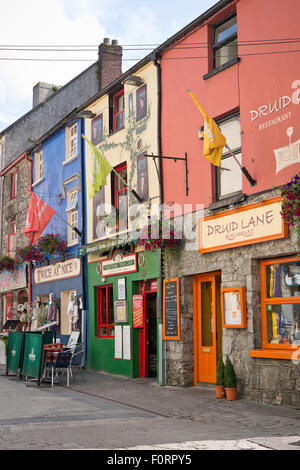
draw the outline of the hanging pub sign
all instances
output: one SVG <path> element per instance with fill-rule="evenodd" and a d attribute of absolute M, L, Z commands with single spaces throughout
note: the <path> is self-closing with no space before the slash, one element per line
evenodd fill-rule
<path fill-rule="evenodd" d="M 163 281 L 163 339 L 168 340 L 180 340 L 180 315 L 179 292 L 179 278 L 172 279 Z"/>
<path fill-rule="evenodd" d="M 136 328 L 143 328 L 144 326 L 144 299 L 143 295 L 134 295 L 132 296 L 133 314 L 133 327 Z"/>
<path fill-rule="evenodd" d="M 207 217 L 200 219 L 199 230 L 199 239 L 200 241 L 199 252 L 202 253 L 220 250 L 256 243 L 288 237 L 288 230 L 281 215 L 282 200 L 280 196 L 262 202 L 245 206 L 242 206 L 235 210 L 224 211 L 214 216 Z"/>
<path fill-rule="evenodd" d="M 137 271 L 137 262 L 136 253 L 125 255 L 117 250 L 111 259 L 101 261 L 102 277 L 106 277 L 116 275 L 131 273 Z"/>

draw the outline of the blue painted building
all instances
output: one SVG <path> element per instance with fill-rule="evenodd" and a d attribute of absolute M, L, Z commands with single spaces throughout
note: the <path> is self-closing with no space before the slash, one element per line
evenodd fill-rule
<path fill-rule="evenodd" d="M 85 289 L 84 283 L 85 261 L 77 258 L 78 249 L 84 241 L 84 213 L 82 203 L 83 199 L 82 194 L 83 189 L 82 172 L 84 161 L 81 151 L 81 135 L 84 131 L 84 121 L 80 119 L 74 119 L 64 125 L 65 121 L 57 125 L 55 129 L 39 140 L 32 154 L 32 170 L 33 176 L 32 191 L 41 199 L 54 209 L 55 213 L 41 236 L 48 234 L 59 235 L 61 239 L 66 241 L 68 247 L 67 251 L 63 256 L 55 254 L 49 256 L 46 262 L 36 263 L 32 271 L 32 299 L 36 311 L 34 327 L 40 326 L 45 320 L 46 314 L 49 320 L 58 319 L 57 335 L 69 335 L 73 331 L 85 332 L 85 318 L 84 313 L 86 308 Z M 53 318 L 49 312 L 50 304 L 55 304 L 51 308 L 51 313 L 55 312 Z M 76 231 L 71 227 L 77 227 Z"/>

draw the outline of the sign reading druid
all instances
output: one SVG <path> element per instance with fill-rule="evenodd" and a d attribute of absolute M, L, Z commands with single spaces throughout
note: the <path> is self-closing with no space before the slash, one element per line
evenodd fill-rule
<path fill-rule="evenodd" d="M 278 197 L 263 202 L 246 206 L 243 206 L 236 210 L 222 212 L 215 216 L 204 218 L 200 220 L 199 228 L 200 232 L 200 245 L 199 249 L 200 253 L 214 251 L 250 244 L 287 237 L 288 235 L 287 228 L 281 215 L 281 209 L 282 199 Z"/>
<path fill-rule="evenodd" d="M 104 277 L 121 274 L 136 272 L 137 270 L 137 263 L 136 254 L 124 255 L 120 252 L 116 251 L 112 259 L 102 261 L 102 277 Z"/>

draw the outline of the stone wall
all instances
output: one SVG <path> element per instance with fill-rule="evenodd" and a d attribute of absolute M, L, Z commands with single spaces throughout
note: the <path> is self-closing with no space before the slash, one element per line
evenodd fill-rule
<path fill-rule="evenodd" d="M 180 277 L 181 321 L 181 341 L 167 341 L 167 381 L 168 385 L 189 386 L 193 385 L 194 365 L 193 306 L 193 275 L 217 271 L 221 271 L 221 288 L 246 286 L 247 314 L 247 329 L 223 329 L 222 342 L 223 355 L 224 361 L 227 355 L 232 359 L 238 377 L 239 395 L 258 401 L 284 403 L 293 405 L 300 404 L 300 377 L 299 366 L 293 365 L 293 361 L 251 358 L 249 354 L 250 350 L 262 348 L 260 292 L 260 260 L 296 254 L 296 245 L 295 234 L 291 233 L 289 238 L 261 243 L 230 249 L 203 254 L 193 251 L 181 250 L 179 260 L 174 258 L 171 262 L 170 277 Z M 262 195 L 248 198 L 246 205 L 277 196 L 279 192 L 274 190 Z"/>

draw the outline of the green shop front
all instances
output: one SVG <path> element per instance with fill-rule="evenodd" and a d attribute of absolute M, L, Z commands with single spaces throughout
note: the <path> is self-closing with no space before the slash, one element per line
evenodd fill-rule
<path fill-rule="evenodd" d="M 88 260 L 89 329 L 89 357 L 88 368 L 95 370 L 101 370 L 134 378 L 141 377 L 155 377 L 159 380 L 161 370 L 159 352 L 161 348 L 160 267 L 160 250 L 146 251 L 140 251 L 131 243 L 131 250 L 124 251 L 116 246 L 104 257 L 101 253 L 101 245 L 88 248 L 86 253 Z"/>

